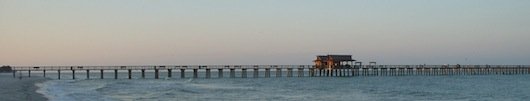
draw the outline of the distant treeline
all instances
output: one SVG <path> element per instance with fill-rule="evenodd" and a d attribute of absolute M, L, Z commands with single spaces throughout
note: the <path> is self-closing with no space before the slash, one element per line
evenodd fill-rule
<path fill-rule="evenodd" d="M 9 66 L 4 66 L 0 67 L 0 72 L 12 72 L 12 68 Z"/>

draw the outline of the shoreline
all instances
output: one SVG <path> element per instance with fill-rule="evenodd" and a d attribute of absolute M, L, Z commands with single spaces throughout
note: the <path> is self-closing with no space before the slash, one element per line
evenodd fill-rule
<path fill-rule="evenodd" d="M 48 80 L 48 79 L 41 77 L 33 77 L 31 78 L 25 77 L 21 79 L 17 78 L 13 78 L 11 73 L 0 73 L 0 101 L 46 101 L 50 100 L 43 95 L 36 91 L 40 88 L 35 84 L 44 82 Z"/>

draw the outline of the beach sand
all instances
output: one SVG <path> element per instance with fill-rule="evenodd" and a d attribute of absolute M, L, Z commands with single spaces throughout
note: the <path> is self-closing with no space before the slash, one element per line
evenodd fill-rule
<path fill-rule="evenodd" d="M 34 84 L 37 83 L 46 81 L 46 79 L 42 77 L 33 77 L 31 78 L 25 77 L 21 79 L 17 77 L 18 78 L 13 78 L 11 73 L 0 73 L 0 101 L 45 101 L 49 100 L 42 95 L 35 91 L 39 88 Z"/>

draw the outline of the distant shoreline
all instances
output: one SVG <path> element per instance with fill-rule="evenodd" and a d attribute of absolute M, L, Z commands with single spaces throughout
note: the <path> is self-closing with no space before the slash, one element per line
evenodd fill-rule
<path fill-rule="evenodd" d="M 43 82 L 47 80 L 46 78 L 37 78 L 39 77 L 33 78 L 29 78 L 25 77 L 21 79 L 17 78 L 13 78 L 11 73 L 0 73 L 0 101 L 48 101 L 49 99 L 45 97 L 41 94 L 36 92 L 36 90 L 40 88 L 34 84 Z"/>

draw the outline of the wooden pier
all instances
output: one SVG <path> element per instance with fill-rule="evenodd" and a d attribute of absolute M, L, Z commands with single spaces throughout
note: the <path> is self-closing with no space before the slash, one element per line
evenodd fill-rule
<path fill-rule="evenodd" d="M 285 77 L 353 77 L 376 76 L 439 76 L 462 75 L 505 75 L 530 74 L 530 65 L 362 65 L 358 65 L 348 66 L 332 69 L 319 69 L 312 65 L 191 65 L 159 66 L 13 66 L 13 76 L 15 79 L 18 71 L 20 74 L 27 72 L 27 77 L 31 77 L 32 71 L 42 73 L 42 77 L 45 77 L 51 73 L 56 73 L 57 79 L 61 79 L 61 74 L 70 71 L 72 79 L 76 79 L 76 73 L 81 73 L 86 74 L 86 79 L 91 79 L 90 77 L 91 71 L 99 71 L 99 79 L 105 79 L 104 73 L 105 74 L 113 73 L 113 79 L 119 79 L 119 72 L 126 72 L 127 76 L 127 79 L 133 79 L 135 73 L 140 73 L 142 79 L 146 78 L 146 72 L 150 73 L 154 73 L 154 79 L 160 79 L 163 72 L 167 78 L 174 78 L 172 73 L 180 73 L 180 78 L 223 78 L 225 73 L 228 72 L 230 78 L 245 78 L 249 77 L 256 78 Z M 213 70 L 217 70 L 217 72 L 211 72 Z M 188 73 L 193 73 L 190 75 L 185 75 Z M 172 70 L 180 70 L 179 72 Z M 217 76 L 211 74 L 216 73 Z"/>

